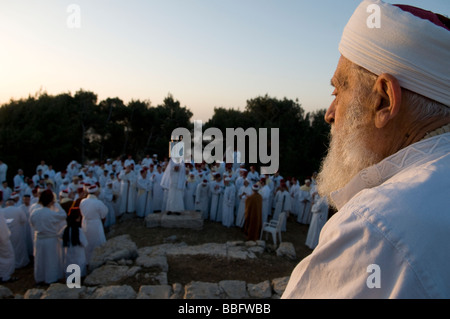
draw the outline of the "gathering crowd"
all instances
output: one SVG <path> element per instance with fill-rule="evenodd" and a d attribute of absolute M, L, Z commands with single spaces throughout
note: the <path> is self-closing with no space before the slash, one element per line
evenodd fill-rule
<path fill-rule="evenodd" d="M 313 250 L 317 244 L 318 236 L 328 217 L 328 205 L 325 198 L 320 198 L 316 191 L 315 173 L 301 185 L 295 177 L 285 179 L 277 172 L 272 175 L 260 174 L 254 165 L 247 170 L 244 164 L 218 162 L 210 165 L 189 163 L 174 164 L 171 159 L 159 160 L 155 153 L 135 162 L 130 154 L 127 158 L 109 159 L 101 163 L 91 161 L 83 165 L 74 160 L 69 163 L 66 169 L 56 172 L 43 159 L 31 176 L 26 176 L 22 169 L 18 169 L 11 188 L 6 179 L 7 165 L 0 161 L 0 178 L 3 182 L 0 188 L 0 278 L 2 282 L 13 281 L 18 278 L 12 276 L 15 270 L 34 263 L 34 276 L 37 283 L 53 283 L 63 278 L 68 265 L 75 264 L 80 267 L 81 276 L 85 276 L 90 258 L 94 249 L 106 241 L 105 234 L 124 214 L 133 214 L 140 218 L 156 213 L 181 214 L 185 211 L 199 211 L 204 219 L 221 223 L 226 227 L 241 227 L 249 240 L 260 239 L 262 227 L 271 220 L 281 223 L 281 231 L 286 231 L 286 222 L 288 215 L 299 223 L 309 225 L 308 235 L 305 244 Z M 170 173 L 174 168 L 178 172 L 180 166 L 182 176 L 176 177 L 181 183 L 165 182 L 165 175 L 170 181 Z M 171 193 L 172 186 L 176 184 L 177 193 Z"/>

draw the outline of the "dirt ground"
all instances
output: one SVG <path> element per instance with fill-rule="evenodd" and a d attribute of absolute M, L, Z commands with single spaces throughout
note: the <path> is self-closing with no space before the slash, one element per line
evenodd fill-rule
<path fill-rule="evenodd" d="M 308 226 L 297 223 L 292 215 L 287 219 L 287 231 L 282 233 L 282 241 L 293 243 L 296 250 L 297 259 L 291 260 L 285 257 L 277 257 L 270 233 L 266 240 L 267 250 L 256 259 L 237 260 L 204 256 L 188 257 L 169 257 L 168 284 L 179 283 L 184 285 L 192 281 L 217 282 L 224 280 L 243 280 L 249 283 L 257 283 L 267 280 L 290 275 L 292 271 L 299 261 L 313 251 L 304 245 L 307 234 Z M 107 239 L 127 233 L 139 248 L 161 244 L 169 241 L 173 243 L 184 242 L 189 245 L 197 245 L 207 243 L 225 243 L 229 241 L 247 240 L 240 227 L 233 227 L 228 228 L 219 223 L 205 220 L 203 230 L 155 228 L 147 228 L 143 219 L 128 214 L 108 230 L 106 234 Z M 33 276 L 33 264 L 31 263 L 26 267 L 15 271 L 14 276 L 19 277 L 16 282 L 2 284 L 10 289 L 15 294 L 23 294 L 30 288 L 46 288 L 46 286 L 37 286 Z M 149 279 L 142 276 L 127 279 L 117 284 L 130 284 L 137 292 L 141 285 L 156 284 Z M 147 273 L 152 271 L 148 268 Z"/>

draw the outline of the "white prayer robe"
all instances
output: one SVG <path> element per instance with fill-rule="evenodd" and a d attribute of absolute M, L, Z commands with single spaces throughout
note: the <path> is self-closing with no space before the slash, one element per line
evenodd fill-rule
<path fill-rule="evenodd" d="M 79 238 L 81 246 L 80 245 L 74 246 L 71 244 L 71 240 L 69 240 L 69 246 L 63 248 L 63 258 L 64 270 L 66 270 L 69 265 L 74 264 L 78 265 L 80 268 L 80 273 L 81 277 L 86 276 L 87 272 L 86 246 L 88 246 L 88 242 L 86 237 L 82 229 L 80 227 L 79 232 Z M 71 239 L 72 233 L 70 229 L 69 236 Z M 66 277 L 71 274 L 65 271 Z"/>
<path fill-rule="evenodd" d="M 262 202 L 262 222 L 263 224 L 268 221 L 269 217 L 271 214 L 271 208 L 272 208 L 270 203 L 271 191 L 269 187 L 270 186 L 264 185 L 260 190 L 259 192 L 262 197 L 263 201 Z"/>
<path fill-rule="evenodd" d="M 27 217 L 25 213 L 21 208 L 14 206 L 8 206 L 3 209 L 0 212 L 4 217 L 6 219 L 14 219 L 9 225 L 10 231 L 11 232 L 10 239 L 14 249 L 15 259 L 15 268 L 21 268 L 27 266 L 30 261 L 28 252 L 27 241 L 27 231 L 29 230 L 27 227 L 28 222 Z"/>
<path fill-rule="evenodd" d="M 99 198 L 107 207 L 108 208 L 108 212 L 104 223 L 104 227 L 109 227 L 115 224 L 116 222 L 116 215 L 115 204 L 113 201 L 114 196 L 113 189 L 112 187 L 105 186 L 105 188 L 102 188 L 100 193 Z"/>
<path fill-rule="evenodd" d="M 199 183 L 197 186 L 195 200 L 195 209 L 196 211 L 200 211 L 202 214 L 203 219 L 207 219 L 209 217 L 210 199 L 210 188 L 208 184 L 204 185 L 202 184 L 204 183 Z"/>
<path fill-rule="evenodd" d="M 211 200 L 210 213 L 210 220 L 215 221 L 221 221 L 222 219 L 222 208 L 223 188 L 223 186 L 224 188 L 222 180 L 221 182 L 214 181 L 210 183 Z"/>
<path fill-rule="evenodd" d="M 90 258 L 94 249 L 107 241 L 104 232 L 103 223 L 102 219 L 106 218 L 108 211 L 107 206 L 94 195 L 90 194 L 80 202 L 80 209 L 82 216 L 82 229 L 86 236 L 88 242 L 88 246 L 86 248 L 86 254 L 87 262 L 89 263 Z"/>
<path fill-rule="evenodd" d="M 135 211 L 136 199 L 136 183 L 137 179 L 136 175 L 134 171 L 126 172 L 126 170 L 122 170 L 119 175 L 119 178 L 121 182 L 120 197 L 119 211 L 119 215 L 126 213 L 132 213 Z"/>
<path fill-rule="evenodd" d="M 137 178 L 137 186 L 136 209 L 136 213 L 138 217 L 145 217 L 153 212 L 152 205 L 152 195 L 153 183 L 151 179 L 145 178 L 141 175 Z"/>
<path fill-rule="evenodd" d="M 305 245 L 312 249 L 313 249 L 317 246 L 320 233 L 327 220 L 328 216 L 328 212 L 329 206 L 326 197 L 321 198 L 317 194 L 315 200 L 314 198 L 314 203 L 311 208 L 312 216 L 311 222 L 309 226 L 306 240 Z"/>
<path fill-rule="evenodd" d="M 223 202 L 222 209 L 222 225 L 228 227 L 230 227 L 234 225 L 234 217 L 235 199 L 235 195 L 236 193 L 234 184 L 230 184 L 224 188 Z"/>
<path fill-rule="evenodd" d="M 198 183 L 195 181 L 187 181 L 186 183 L 186 187 L 184 191 L 184 198 L 185 210 L 187 210 L 191 211 L 195 209 L 195 202 L 196 188 Z"/>
<path fill-rule="evenodd" d="M 15 269 L 15 260 L 14 249 L 10 240 L 10 231 L 5 219 L 1 213 L 0 216 L 0 279 L 5 281 L 9 280 Z"/>
<path fill-rule="evenodd" d="M 159 171 L 152 172 L 150 177 L 153 182 L 153 211 L 162 211 L 163 207 L 162 208 L 163 202 L 164 192 L 162 186 L 160 185 L 163 174 L 158 172 Z"/>
<path fill-rule="evenodd" d="M 291 196 L 291 201 L 292 205 L 291 210 L 292 215 L 296 216 L 297 217 L 299 213 L 300 209 L 299 200 L 300 191 L 300 187 L 297 182 L 296 184 L 291 185 L 289 192 Z"/>
<path fill-rule="evenodd" d="M 167 199 L 166 204 L 165 211 L 174 212 L 182 212 L 185 210 L 184 201 L 184 190 L 186 186 L 185 173 L 185 167 L 184 163 L 178 164 L 171 159 L 168 164 L 164 172 L 161 182 L 161 186 L 165 189 L 167 189 Z M 177 165 L 179 167 L 178 171 L 174 170 Z"/>
<path fill-rule="evenodd" d="M 240 202 L 236 218 L 236 226 L 240 227 L 241 229 L 244 225 L 245 219 L 245 202 L 248 196 L 252 195 L 253 193 L 252 186 L 251 188 L 250 184 L 246 186 L 244 185 L 243 184 L 240 188 L 238 194 L 239 199 L 240 197 Z"/>
<path fill-rule="evenodd" d="M 310 192 L 311 191 L 300 188 L 298 197 L 299 209 L 297 217 L 297 222 L 304 224 L 310 224 L 311 218 L 311 211 L 312 197 Z"/>
<path fill-rule="evenodd" d="M 446 299 L 450 298 L 450 274 L 449 270 L 450 250 L 450 195 L 450 133 L 445 133 L 413 144 L 388 157 L 376 164 L 361 171 L 342 189 L 330 195 L 339 211 L 331 217 L 322 230 L 318 245 L 313 252 L 299 263 L 292 273 L 288 284 L 281 298 L 369 298 Z"/>
<path fill-rule="evenodd" d="M 66 220 L 67 214 L 57 202 L 53 209 L 46 207 L 41 207 L 37 205 L 35 210 L 31 210 L 30 219 L 30 223 L 35 232 L 34 241 L 34 276 L 36 282 L 40 282 L 51 283 L 56 282 L 64 276 L 61 233 L 66 225 Z"/>
<path fill-rule="evenodd" d="M 275 197 L 274 202 L 275 200 L 275 206 L 273 218 L 274 220 L 278 220 L 279 216 L 281 212 L 286 212 L 286 216 L 283 222 L 282 229 L 282 231 L 286 231 L 286 221 L 289 213 L 291 209 L 291 198 L 289 192 L 285 190 L 283 191 L 279 190 L 276 194 Z"/>

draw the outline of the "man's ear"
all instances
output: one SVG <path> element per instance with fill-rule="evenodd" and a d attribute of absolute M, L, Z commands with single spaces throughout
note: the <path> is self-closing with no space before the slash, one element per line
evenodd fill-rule
<path fill-rule="evenodd" d="M 382 73 L 377 79 L 374 88 L 374 92 L 376 95 L 374 106 L 375 110 L 375 126 L 378 128 L 382 128 L 387 125 L 387 123 L 397 115 L 400 110 L 402 98 L 402 91 L 397 78 L 387 73 Z"/>

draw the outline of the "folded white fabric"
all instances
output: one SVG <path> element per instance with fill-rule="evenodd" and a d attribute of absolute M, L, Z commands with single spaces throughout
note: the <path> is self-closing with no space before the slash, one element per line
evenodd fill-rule
<path fill-rule="evenodd" d="M 349 60 L 377 75 L 388 73 L 396 77 L 402 87 L 444 104 L 450 107 L 450 31 L 443 27 L 439 26 L 428 20 L 416 16 L 394 5 L 388 4 L 380 0 L 364 0 L 355 11 L 344 30 L 339 47 L 340 53 Z M 375 27 L 368 22 L 372 18 L 374 5 L 380 8 L 379 14 L 380 24 Z"/>

